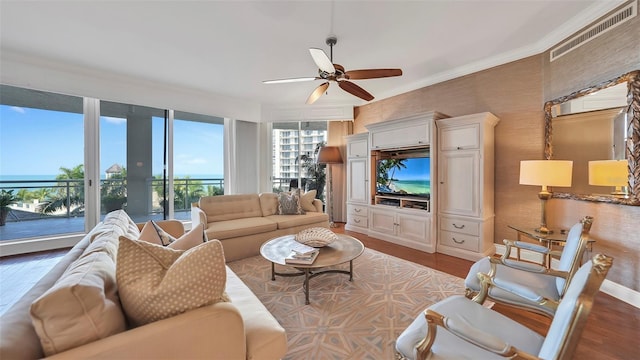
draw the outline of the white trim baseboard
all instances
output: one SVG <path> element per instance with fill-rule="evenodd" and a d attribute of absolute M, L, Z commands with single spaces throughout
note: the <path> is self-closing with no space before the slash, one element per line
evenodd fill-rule
<path fill-rule="evenodd" d="M 609 280 L 605 279 L 600 289 L 600 291 L 629 304 L 637 308 L 640 308 L 640 292 L 634 290 Z M 540 254 L 527 250 L 522 249 L 520 255 L 521 259 L 533 262 L 541 262 L 542 258 Z M 506 249 L 505 245 L 499 244 L 495 244 L 496 250 L 496 254 L 503 255 Z M 516 257 L 515 250 L 513 248 L 511 256 Z"/>
<path fill-rule="evenodd" d="M 73 235 L 68 235 L 45 238 L 7 242 L 0 243 L 0 257 L 36 252 L 65 248 L 70 248 L 76 245 L 86 234 L 75 234 Z"/>

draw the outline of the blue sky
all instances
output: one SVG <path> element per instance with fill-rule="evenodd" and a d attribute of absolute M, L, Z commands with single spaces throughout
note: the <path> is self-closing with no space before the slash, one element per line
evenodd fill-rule
<path fill-rule="evenodd" d="M 398 180 L 430 180 L 430 158 L 407 158 L 409 159 L 404 159 L 403 163 L 406 167 L 399 170 L 397 168 L 394 174 L 394 178 Z"/>
<path fill-rule="evenodd" d="M 79 114 L 0 105 L 0 175 L 58 175 L 61 167 L 72 168 L 84 162 L 83 115 Z M 196 122 L 174 120 L 174 174 L 179 175 L 223 175 L 223 126 Z M 126 119 L 101 117 L 100 125 L 101 147 L 101 158 L 100 171 L 102 175 L 106 169 L 116 163 L 126 167 Z M 162 173 L 163 139 L 163 119 L 154 117 L 152 124 L 152 171 L 154 175 Z"/>

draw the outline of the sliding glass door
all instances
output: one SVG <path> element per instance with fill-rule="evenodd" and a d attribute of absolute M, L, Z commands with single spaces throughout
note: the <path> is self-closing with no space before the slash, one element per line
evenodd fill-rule
<path fill-rule="evenodd" d="M 63 246 L 70 246 L 72 238 L 78 239 L 109 212 L 118 209 L 124 209 L 137 223 L 152 219 L 174 218 L 189 221 L 191 204 L 204 195 L 224 194 L 224 120 L 218 117 L 164 109 L 71 96 L 0 85 L 0 196 L 11 197 L 9 210 L 0 212 L 7 215 L 5 222 L 0 223 L 0 243 L 31 239 L 46 241 L 54 237 L 65 240 Z M 46 245 L 37 249 L 52 248 Z"/>
<path fill-rule="evenodd" d="M 26 89 L 4 85 L 0 85 L 0 193 L 13 195 L 8 211 L 2 211 L 4 218 L 0 227 L 0 241 L 6 241 L 44 236 L 54 236 L 84 232 L 84 147 L 83 98 Z"/>
<path fill-rule="evenodd" d="M 179 111 L 175 111 L 173 122 L 173 187 L 174 193 L 173 200 L 174 218 L 184 220 L 190 219 L 190 208 L 192 203 L 198 201 L 201 196 L 224 195 L 224 119 L 222 118 Z"/>

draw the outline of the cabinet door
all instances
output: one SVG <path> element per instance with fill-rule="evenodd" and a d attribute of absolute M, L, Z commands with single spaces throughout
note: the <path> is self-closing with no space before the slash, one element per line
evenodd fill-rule
<path fill-rule="evenodd" d="M 401 147 L 429 145 L 429 130 L 428 123 L 426 122 L 423 124 L 419 124 L 410 126 L 381 130 L 376 130 L 375 132 L 371 132 L 371 145 L 372 149 L 383 149 Z"/>
<path fill-rule="evenodd" d="M 480 139 L 480 124 L 473 124 L 465 126 L 448 128 L 443 128 L 440 132 L 440 150 L 462 150 L 479 149 Z"/>
<path fill-rule="evenodd" d="M 370 207 L 369 212 L 370 218 L 369 224 L 369 228 L 374 231 L 391 235 L 395 235 L 395 229 L 396 225 L 395 218 L 395 211 L 384 211 Z"/>
<path fill-rule="evenodd" d="M 476 216 L 480 216 L 479 201 L 479 151 L 448 151 L 440 153 L 439 168 L 439 208 L 442 213 Z"/>
<path fill-rule="evenodd" d="M 428 244 L 431 242 L 430 237 L 430 219 L 426 217 L 406 214 L 398 214 L 398 231 L 397 236 L 406 239 Z"/>
<path fill-rule="evenodd" d="M 355 140 L 347 142 L 347 158 L 366 158 L 368 153 L 367 142 L 367 138 L 362 140 Z"/>
<path fill-rule="evenodd" d="M 356 159 L 348 160 L 348 187 L 347 191 L 348 195 L 348 201 L 350 202 L 367 203 L 367 191 L 368 187 L 367 174 L 367 161 L 364 157 L 363 159 Z"/>

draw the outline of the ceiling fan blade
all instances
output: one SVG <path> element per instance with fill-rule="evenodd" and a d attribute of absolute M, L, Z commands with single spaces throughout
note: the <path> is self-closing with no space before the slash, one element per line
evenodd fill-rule
<path fill-rule="evenodd" d="M 339 87 L 355 96 L 356 96 L 366 101 L 370 101 L 374 99 L 374 96 L 373 96 L 365 90 L 359 86 L 354 83 L 347 81 L 342 80 L 344 81 L 338 81 Z"/>
<path fill-rule="evenodd" d="M 329 86 L 329 82 L 325 82 L 317 87 L 311 94 L 306 101 L 306 104 L 312 104 L 318 99 L 319 99 Z"/>
<path fill-rule="evenodd" d="M 285 79 L 267 80 L 263 81 L 264 84 L 269 84 L 286 83 L 299 82 L 310 81 L 318 79 L 321 79 L 318 77 L 301 77 L 299 78 L 289 78 Z"/>
<path fill-rule="evenodd" d="M 309 50 L 312 57 L 319 69 L 328 73 L 335 73 L 335 68 L 332 62 L 323 50 L 316 48 L 310 48 Z"/>
<path fill-rule="evenodd" d="M 345 73 L 348 79 L 354 80 L 363 79 L 382 78 L 387 77 L 402 76 L 402 69 L 364 69 L 362 70 L 352 70 Z"/>

